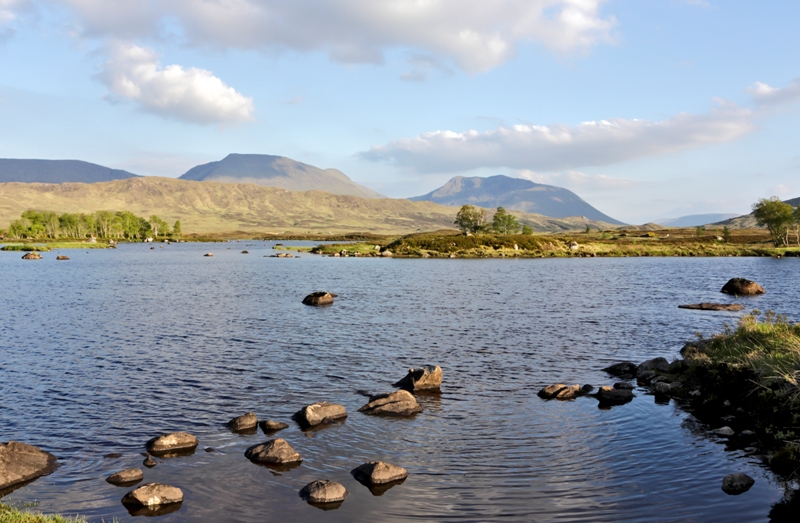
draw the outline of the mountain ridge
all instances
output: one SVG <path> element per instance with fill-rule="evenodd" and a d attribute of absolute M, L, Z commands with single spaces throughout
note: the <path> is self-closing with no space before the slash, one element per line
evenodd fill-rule
<path fill-rule="evenodd" d="M 16 182 L 25 183 L 95 183 L 120 179 L 141 177 L 139 175 L 118 169 L 114 169 L 97 164 L 78 160 L 9 159 L 0 159 L 0 183 Z"/>

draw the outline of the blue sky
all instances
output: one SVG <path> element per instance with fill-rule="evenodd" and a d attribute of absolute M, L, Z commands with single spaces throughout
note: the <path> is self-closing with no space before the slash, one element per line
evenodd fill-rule
<path fill-rule="evenodd" d="M 283 155 L 324 168 L 337 167 L 357 181 L 393 198 L 424 194 L 456 175 L 509 175 L 567 187 L 607 214 L 632 223 L 696 213 L 725 212 L 746 213 L 757 198 L 778 195 L 785 198 L 800 197 L 800 2 L 685 0 L 259 0 L 0 0 L 0 158 L 81 159 L 146 175 L 178 176 L 196 164 L 217 160 L 232 152 Z"/>

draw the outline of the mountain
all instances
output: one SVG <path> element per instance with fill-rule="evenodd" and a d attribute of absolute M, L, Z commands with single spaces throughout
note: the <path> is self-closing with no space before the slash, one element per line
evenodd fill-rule
<path fill-rule="evenodd" d="M 564 218 L 572 216 L 582 216 L 590 219 L 618 225 L 623 223 L 604 214 L 590 205 L 573 192 L 563 188 L 531 182 L 527 180 L 500 175 L 485 178 L 456 176 L 440 188 L 422 196 L 409 198 L 413 201 L 430 201 L 449 206 L 474 205 L 492 208 L 501 206 L 507 209 L 539 214 L 556 218 Z"/>
<path fill-rule="evenodd" d="M 713 225 L 726 226 L 734 229 L 755 228 L 759 227 L 754 216 L 752 213 L 745 215 L 721 221 L 713 223 Z M 800 206 L 800 197 L 792 199 L 782 201 L 794 207 Z"/>
<path fill-rule="evenodd" d="M 336 195 L 320 191 L 295 192 L 280 188 L 247 184 L 190 181 L 171 178 L 141 177 L 93 184 L 67 183 L 59 185 L 32 183 L 0 183 L 0 228 L 5 228 L 26 209 L 49 210 L 59 213 L 89 213 L 99 210 L 130 211 L 140 216 L 157 215 L 171 223 L 180 219 L 184 233 L 220 233 L 238 231 L 257 233 L 366 232 L 390 234 L 453 228 L 458 207 L 447 207 L 431 202 L 413 202 L 406 199 L 391 199 L 361 198 L 350 195 Z M 588 224 L 597 229 L 610 229 L 611 225 L 579 218 L 556 219 L 538 215 L 514 212 L 522 222 L 540 232 L 583 231 Z"/>
<path fill-rule="evenodd" d="M 122 170 L 114 169 L 91 163 L 75 160 L 49 160 L 27 159 L 0 159 L 0 183 L 11 182 L 21 182 L 30 183 L 34 182 L 59 184 L 69 182 L 92 183 L 138 177 L 138 175 Z"/>
<path fill-rule="evenodd" d="M 321 190 L 334 194 L 342 194 L 370 198 L 384 198 L 380 194 L 356 183 L 339 170 L 333 169 L 322 169 L 284 157 L 258 154 L 230 154 L 222 160 L 197 166 L 184 173 L 179 179 L 199 181 L 213 181 L 225 183 L 239 183 L 278 187 L 295 191 Z"/>
<path fill-rule="evenodd" d="M 740 215 L 734 213 L 722 214 L 718 213 L 714 214 L 704 214 L 688 215 L 677 218 L 658 220 L 657 223 L 661 225 L 672 227 L 695 227 L 722 221 L 739 216 Z"/>

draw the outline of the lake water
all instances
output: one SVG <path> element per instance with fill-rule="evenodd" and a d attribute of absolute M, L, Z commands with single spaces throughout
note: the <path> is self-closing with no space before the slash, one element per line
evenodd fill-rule
<path fill-rule="evenodd" d="M 271 243 L 240 242 L 223 244 L 121 245 L 118 250 L 68 251 L 71 261 L 55 262 L 55 251 L 36 262 L 21 260 L 21 253 L 0 253 L 3 304 L 0 314 L 0 441 L 21 440 L 54 453 L 63 465 L 54 473 L 12 492 L 7 499 L 38 502 L 44 512 L 81 513 L 93 521 L 133 520 L 119 501 L 128 490 L 107 484 L 104 477 L 123 468 L 141 466 L 144 441 L 160 433 L 184 430 L 199 436 L 200 446 L 193 456 L 161 460 L 144 478 L 181 487 L 186 499 L 178 511 L 158 518 L 164 522 L 394 521 L 659 522 L 763 522 L 783 492 L 754 455 L 730 450 L 673 404 L 661 405 L 639 388 L 632 403 L 602 411 L 591 397 L 567 402 L 543 401 L 535 395 L 542 386 L 557 382 L 605 385 L 615 381 L 599 369 L 618 361 L 677 356 L 681 345 L 698 331 L 710 334 L 735 321 L 739 314 L 680 310 L 677 304 L 735 300 L 718 292 L 729 277 L 753 278 L 768 290 L 765 296 L 739 300 L 747 309 L 776 310 L 800 322 L 799 259 L 743 258 L 421 259 L 332 258 L 307 255 L 290 259 L 268 258 Z M 424 411 L 412 419 L 376 419 L 356 412 L 366 401 L 356 390 L 388 391 L 410 366 L 440 364 L 445 374 L 441 396 L 420 396 Z M 243 455 L 247 447 L 270 439 L 262 434 L 235 435 L 223 426 L 230 418 L 252 410 L 262 419 L 287 421 L 291 427 L 279 433 L 305 458 L 301 466 L 281 474 L 249 462 Z M 405 466 L 410 478 L 378 497 L 348 475 L 351 469 L 373 459 Z M 288 419 L 299 407 L 317 401 L 338 402 L 350 412 L 345 423 L 305 433 Z M 300 500 L 298 490 L 316 478 L 343 482 L 350 494 L 340 509 L 324 512 Z M 741 496 L 727 496 L 720 487 L 723 476 L 742 471 L 756 478 L 755 487 Z M 340 294 L 332 308 L 302 306 L 302 297 L 318 289 Z"/>

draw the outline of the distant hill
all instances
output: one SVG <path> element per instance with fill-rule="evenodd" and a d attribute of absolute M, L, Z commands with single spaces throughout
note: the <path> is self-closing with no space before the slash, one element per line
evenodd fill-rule
<path fill-rule="evenodd" d="M 453 228 L 458 207 L 447 207 L 431 202 L 413 202 L 406 199 L 389 199 L 361 198 L 349 195 L 336 195 L 320 191 L 295 192 L 279 188 L 247 184 L 190 181 L 171 178 L 145 177 L 90 184 L 68 183 L 59 185 L 32 183 L 0 183 L 0 228 L 5 228 L 26 209 L 50 210 L 60 213 L 88 213 L 100 210 L 128 210 L 140 216 L 157 215 L 171 223 L 180 219 L 185 233 L 217 233 L 239 231 L 259 233 L 306 232 L 324 233 L 369 232 L 390 234 Z M 610 229 L 612 225 L 576 217 L 564 219 L 551 218 L 539 215 L 515 212 L 521 222 L 540 232 L 583 231 L 588 224 L 596 229 Z"/>
<path fill-rule="evenodd" d="M 91 183 L 138 177 L 138 175 L 122 170 L 114 169 L 87 162 L 75 160 L 6 159 L 0 159 L 0 183 L 12 182 L 37 183 L 53 183 L 57 184 L 68 182 Z"/>
<path fill-rule="evenodd" d="M 759 227 L 754 217 L 752 213 L 741 216 L 717 222 L 712 225 L 726 226 L 734 229 L 755 228 Z M 783 202 L 796 207 L 800 205 L 800 197 L 784 201 Z"/>
<path fill-rule="evenodd" d="M 179 179 L 199 181 L 214 181 L 224 183 L 239 183 L 278 187 L 295 191 L 321 190 L 334 194 L 344 194 L 368 198 L 384 198 L 380 194 L 356 183 L 340 171 L 335 169 L 322 169 L 284 157 L 258 154 L 230 154 L 222 160 L 197 166 L 184 173 Z"/>
<path fill-rule="evenodd" d="M 722 221 L 739 216 L 740 215 L 734 213 L 722 214 L 718 213 L 714 214 L 700 214 L 683 216 L 678 218 L 659 220 L 657 223 L 661 225 L 672 227 L 695 227 Z"/>
<path fill-rule="evenodd" d="M 564 188 L 535 183 L 527 180 L 500 175 L 485 178 L 456 176 L 440 188 L 422 196 L 409 198 L 413 201 L 432 201 L 443 205 L 460 206 L 465 204 L 493 208 L 501 206 L 507 209 L 539 214 L 556 218 L 564 218 L 574 216 L 582 216 L 592 220 L 621 225 L 622 223 L 597 210 L 574 193 Z"/>

